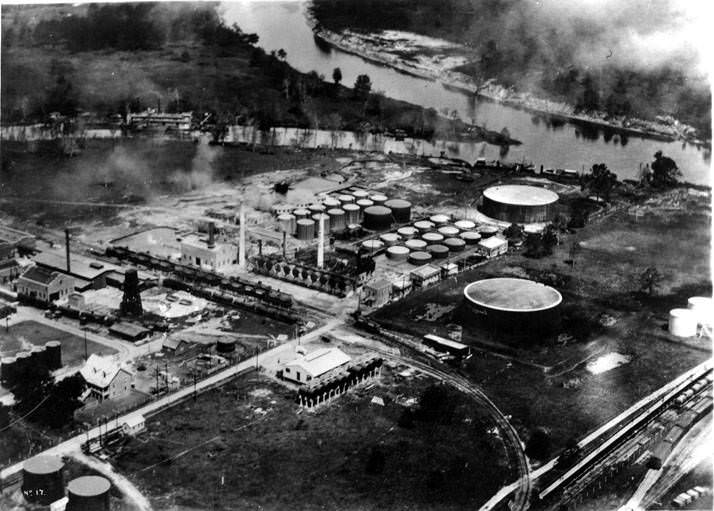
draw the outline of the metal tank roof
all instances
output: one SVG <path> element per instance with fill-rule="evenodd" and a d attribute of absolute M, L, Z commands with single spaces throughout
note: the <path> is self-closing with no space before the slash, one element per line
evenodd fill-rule
<path fill-rule="evenodd" d="M 554 203 L 558 201 L 558 195 L 551 191 L 541 187 L 525 185 L 501 185 L 488 188 L 483 192 L 483 196 L 494 201 L 505 204 L 524 206 L 542 206 Z"/>

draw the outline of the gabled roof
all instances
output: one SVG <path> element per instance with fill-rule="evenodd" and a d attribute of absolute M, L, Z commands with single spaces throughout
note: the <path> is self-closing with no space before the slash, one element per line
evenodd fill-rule
<path fill-rule="evenodd" d="M 45 285 L 48 285 L 61 276 L 56 272 L 44 267 L 38 266 L 31 266 L 20 278 L 31 280 L 31 281 Z"/>
<path fill-rule="evenodd" d="M 80 371 L 80 373 L 87 383 L 100 388 L 104 388 L 108 387 L 121 370 L 131 375 L 131 373 L 123 368 L 115 361 L 110 357 L 102 357 L 92 353 Z"/>
<path fill-rule="evenodd" d="M 0 263 L 0 270 L 11 268 L 18 267 L 20 266 L 18 262 L 14 259 L 8 259 L 10 260 L 2 261 Z"/>
<path fill-rule="evenodd" d="M 287 364 L 290 367 L 298 367 L 314 378 L 318 377 L 327 372 L 350 362 L 351 358 L 346 354 L 337 348 L 323 348 L 312 352 Z"/>

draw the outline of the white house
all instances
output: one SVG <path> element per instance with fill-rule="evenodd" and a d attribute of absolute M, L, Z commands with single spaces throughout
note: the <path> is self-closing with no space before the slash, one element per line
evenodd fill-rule
<path fill-rule="evenodd" d="M 309 382 L 314 379 L 323 377 L 335 372 L 349 363 L 351 359 L 349 356 L 337 348 L 322 348 L 307 354 L 286 364 L 283 371 L 284 378 L 295 382 L 301 384 Z"/>
<path fill-rule="evenodd" d="M 491 258 L 506 253 L 508 249 L 508 244 L 507 240 L 494 236 L 481 240 L 478 244 L 478 248 L 481 254 L 488 258 Z"/>
<path fill-rule="evenodd" d="M 145 430 L 145 419 L 143 415 L 137 413 L 127 416 L 124 420 L 122 424 L 122 430 L 124 434 L 133 436 L 138 434 Z"/>
<path fill-rule="evenodd" d="M 89 392 L 88 397 L 93 397 L 99 401 L 116 398 L 124 396 L 130 392 L 133 379 L 133 374 L 110 357 L 102 357 L 92 353 L 80 371 L 80 373 L 86 382 Z"/>

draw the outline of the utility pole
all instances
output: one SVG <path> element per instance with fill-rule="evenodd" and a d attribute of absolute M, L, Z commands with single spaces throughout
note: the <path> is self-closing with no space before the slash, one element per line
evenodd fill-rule
<path fill-rule="evenodd" d="M 159 377 L 158 364 L 155 364 L 155 368 L 156 386 L 156 397 L 158 400 L 159 394 Z"/>
<path fill-rule="evenodd" d="M 88 353 L 87 338 L 87 334 L 86 327 L 83 329 L 84 333 L 84 346 L 85 356 L 84 355 L 85 362 L 88 358 Z"/>
<path fill-rule="evenodd" d="M 193 391 L 193 397 L 194 401 L 196 401 L 197 395 L 197 391 L 196 387 L 197 383 L 197 375 L 196 371 L 197 369 L 195 364 L 194 362 L 193 381 L 194 388 Z"/>

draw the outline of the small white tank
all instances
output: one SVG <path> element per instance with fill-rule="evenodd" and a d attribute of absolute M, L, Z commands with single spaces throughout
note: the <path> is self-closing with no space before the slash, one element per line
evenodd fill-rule
<path fill-rule="evenodd" d="M 669 331 L 672 335 L 683 338 L 696 336 L 698 323 L 696 313 L 691 310 L 678 308 L 679 309 L 671 309 L 669 316 Z"/>

